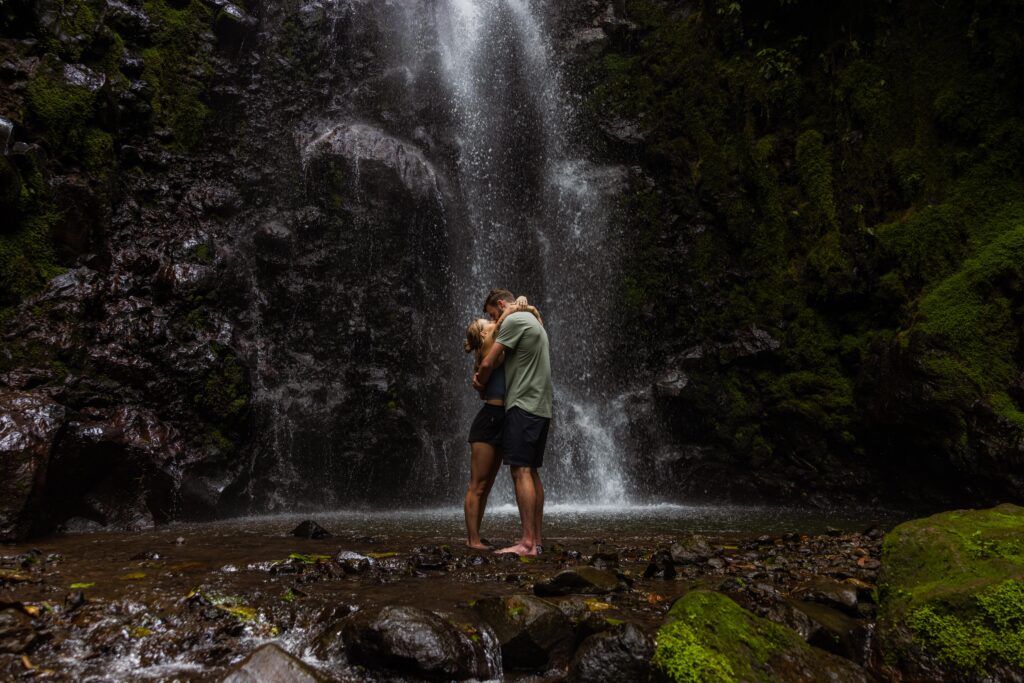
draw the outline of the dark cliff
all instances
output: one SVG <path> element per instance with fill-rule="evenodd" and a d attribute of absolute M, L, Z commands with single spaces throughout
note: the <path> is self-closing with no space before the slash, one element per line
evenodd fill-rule
<path fill-rule="evenodd" d="M 650 179 L 629 197 L 633 249 L 623 282 L 622 300 L 638 331 L 630 345 L 658 378 L 654 390 L 660 428 L 672 432 L 671 446 L 651 461 L 693 496 L 828 500 L 840 496 L 904 503 L 909 500 L 974 504 L 1022 498 L 1024 393 L 1022 360 L 1024 209 L 1021 178 L 1024 131 L 1020 63 L 1024 8 L 1020 3 L 964 2 L 940 3 L 866 2 L 827 4 L 797 2 L 622 3 L 622 23 L 609 22 L 597 56 L 581 70 L 593 84 L 595 121 L 606 133 L 609 152 L 634 158 Z"/>

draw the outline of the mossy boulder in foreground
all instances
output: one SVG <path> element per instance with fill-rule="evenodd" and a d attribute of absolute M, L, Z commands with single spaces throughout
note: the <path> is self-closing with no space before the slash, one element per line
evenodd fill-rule
<path fill-rule="evenodd" d="M 940 681 L 1024 680 L 1024 508 L 1006 504 L 991 509 L 952 511 L 904 523 L 893 530 L 885 539 L 879 588 L 880 602 L 877 645 L 881 659 L 879 666 L 891 679 Z"/>
<path fill-rule="evenodd" d="M 873 679 L 862 668 L 851 662 L 810 646 L 795 632 L 752 614 L 722 594 L 694 590 L 678 600 L 668 613 L 665 624 L 659 629 L 653 663 L 659 674 L 671 681 L 679 683 L 710 683 L 787 681 L 832 681 L 837 683 L 869 681 Z"/>

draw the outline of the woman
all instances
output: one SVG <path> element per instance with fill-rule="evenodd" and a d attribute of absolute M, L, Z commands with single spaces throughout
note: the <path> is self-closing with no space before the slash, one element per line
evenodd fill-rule
<path fill-rule="evenodd" d="M 465 517 L 468 534 L 467 546 L 476 549 L 489 549 L 480 538 L 479 531 L 488 496 L 501 464 L 500 446 L 505 415 L 504 401 L 505 393 L 505 375 L 503 362 L 494 371 L 481 396 L 484 404 L 473 421 L 468 438 L 471 448 L 470 480 L 464 502 Z M 497 322 L 484 319 L 476 319 L 468 326 L 464 348 L 467 353 L 475 352 L 474 374 L 494 343 L 502 322 L 509 314 L 521 311 L 529 311 L 543 322 L 536 308 L 529 305 L 525 297 L 519 297 L 515 304 L 506 308 Z"/>

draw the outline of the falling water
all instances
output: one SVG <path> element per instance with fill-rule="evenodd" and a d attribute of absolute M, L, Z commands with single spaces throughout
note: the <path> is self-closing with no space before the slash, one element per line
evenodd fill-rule
<path fill-rule="evenodd" d="M 555 57 L 536 8 L 524 0 L 451 0 L 434 4 L 436 33 L 458 141 L 458 180 L 468 219 L 461 241 L 466 253 L 456 254 L 457 290 L 467 321 L 478 315 L 483 294 L 492 286 L 508 286 L 518 294 L 526 294 L 543 309 L 550 337 L 555 387 L 555 417 L 548 459 L 549 495 L 564 501 L 623 502 L 629 487 L 621 460 L 626 454 L 616 438 L 624 426 L 614 400 L 614 389 L 605 383 L 614 326 L 610 304 L 620 249 L 608 213 L 622 174 L 616 169 L 599 167 L 585 160 L 584 150 L 574 149 L 574 113 L 564 92 Z M 471 395 L 462 414 L 466 425 L 477 407 Z"/>
<path fill-rule="evenodd" d="M 545 2 L 524 0 L 311 0 L 305 11 L 324 12 L 330 18 L 320 38 L 333 46 L 327 59 L 335 90 L 324 109 L 307 115 L 296 125 L 295 138 L 309 182 L 311 195 L 324 194 L 323 177 L 337 175 L 339 158 L 352 190 L 345 200 L 363 206 L 351 228 L 354 240 L 372 243 L 378 231 L 409 222 L 408 238 L 422 273 L 433 272 L 441 284 L 418 283 L 441 290 L 422 305 L 428 312 L 415 338 L 431 345 L 429 358 L 436 382 L 412 393 L 433 425 L 416 437 L 425 448 L 409 457 L 410 478 L 391 487 L 411 503 L 424 488 L 456 500 L 468 474 L 465 434 L 480 401 L 469 385 L 471 362 L 460 350 L 464 325 L 479 315 L 486 291 L 498 285 L 527 296 L 542 310 L 551 342 L 555 411 L 545 464 L 545 483 L 550 501 L 616 505 L 629 499 L 631 487 L 623 436 L 628 430 L 618 387 L 610 380 L 617 325 L 611 305 L 619 272 L 620 246 L 614 211 L 624 172 L 591 161 L 545 22 Z M 315 478 L 334 490 L 320 500 L 343 504 L 369 476 L 386 479 L 350 447 L 343 452 L 316 433 L 344 408 L 345 387 L 316 376 L 295 347 L 311 344 L 323 358 L 320 342 L 302 337 L 266 350 L 262 362 L 277 384 L 258 383 L 262 398 L 263 460 L 274 464 L 277 479 Z M 337 317 L 339 327 L 352 326 L 338 310 L 321 305 L 316 314 Z M 394 172 L 386 189 L 376 188 L 381 166 Z M 281 500 L 310 490 L 285 483 Z M 339 306 L 357 316 L 365 301 L 346 301 Z M 503 482 L 495 495 L 499 503 L 511 500 L 511 489 Z M 342 396 L 329 405 L 307 399 L 312 396 Z M 384 394 L 394 383 L 385 370 L 379 381 Z M 370 63 L 357 78 L 344 71 Z M 326 284 L 329 297 L 344 294 Z M 320 207 L 338 204 L 321 196 Z M 373 246 L 371 258 L 385 257 Z M 363 386 L 379 380 L 363 376 Z M 281 370 L 282 360 L 296 371 Z"/>

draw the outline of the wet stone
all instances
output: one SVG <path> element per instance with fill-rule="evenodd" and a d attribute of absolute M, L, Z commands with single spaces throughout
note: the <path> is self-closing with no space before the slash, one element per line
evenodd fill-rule
<path fill-rule="evenodd" d="M 672 545 L 670 551 L 672 560 L 678 565 L 700 564 L 709 559 L 714 553 L 713 549 L 706 539 L 700 536 L 695 536 L 678 542 Z"/>
<path fill-rule="evenodd" d="M 726 562 L 722 558 L 714 557 L 707 560 L 706 564 L 710 567 L 716 570 L 721 570 L 726 566 Z"/>
<path fill-rule="evenodd" d="M 225 677 L 221 683 L 325 683 L 330 679 L 274 644 L 267 644 L 255 651 Z"/>
<path fill-rule="evenodd" d="M 622 681 L 641 681 L 648 680 L 650 673 L 650 660 L 654 652 L 654 641 L 633 624 L 623 624 L 612 630 L 590 636 L 578 648 L 570 665 L 568 680 L 573 683 L 618 683 Z"/>
<path fill-rule="evenodd" d="M 11 607 L 0 610 L 0 653 L 20 654 L 26 652 L 35 641 L 37 636 L 30 617 L 16 607 Z"/>
<path fill-rule="evenodd" d="M 364 555 L 350 551 L 341 551 L 336 554 L 334 559 L 342 568 L 346 574 L 361 574 L 369 570 L 374 565 L 374 560 Z"/>
<path fill-rule="evenodd" d="M 537 582 L 534 587 L 535 594 L 539 596 L 552 596 L 576 594 L 583 595 L 603 595 L 623 589 L 619 577 L 613 572 L 588 566 L 582 566 L 564 570 L 544 581 Z"/>
<path fill-rule="evenodd" d="M 826 605 L 801 601 L 791 601 L 792 608 L 806 615 L 808 622 L 808 630 L 804 638 L 810 644 L 864 665 L 864 654 L 868 631 L 864 623 Z"/>
<path fill-rule="evenodd" d="M 501 648 L 503 666 L 507 670 L 544 670 L 565 666 L 568 662 L 573 644 L 573 633 L 570 621 L 558 607 L 545 600 L 530 595 L 516 595 L 512 596 L 487 598 L 477 601 L 476 608 L 485 622 L 494 630 Z"/>
<path fill-rule="evenodd" d="M 677 574 L 672 556 L 669 551 L 661 550 L 653 555 L 649 564 L 645 569 L 643 574 L 644 578 L 653 578 L 670 579 L 674 578 Z"/>
<path fill-rule="evenodd" d="M 448 568 L 446 560 L 439 554 L 426 554 L 422 553 L 416 555 L 410 559 L 410 563 L 417 571 L 443 571 Z"/>
<path fill-rule="evenodd" d="M 619 562 L 618 554 L 613 552 L 600 552 L 594 554 L 591 558 L 589 564 L 599 569 L 613 569 L 617 567 Z"/>
<path fill-rule="evenodd" d="M 310 520 L 305 520 L 299 524 L 296 528 L 292 530 L 291 535 L 303 538 L 317 539 L 328 538 L 332 536 L 330 532 L 314 521 Z"/>
<path fill-rule="evenodd" d="M 498 672 L 492 669 L 485 644 L 493 638 L 481 637 L 474 629 L 475 640 L 469 634 L 432 612 L 420 608 L 388 606 L 380 609 L 357 613 L 344 622 L 341 633 L 352 662 L 377 670 L 391 671 L 399 674 L 451 680 L 482 679 L 494 678 Z"/>
<path fill-rule="evenodd" d="M 66 595 L 64 601 L 65 609 L 67 612 L 71 612 L 77 609 L 86 603 L 86 599 L 83 591 L 79 590 L 75 590 Z"/>
<path fill-rule="evenodd" d="M 798 593 L 803 600 L 824 604 L 842 610 L 846 613 L 856 615 L 858 602 L 858 588 L 854 585 L 828 581 L 816 581 Z"/>
<path fill-rule="evenodd" d="M 157 560 L 166 559 L 166 556 L 154 551 L 145 551 L 135 554 L 129 559 L 134 561 L 139 560 Z"/>

